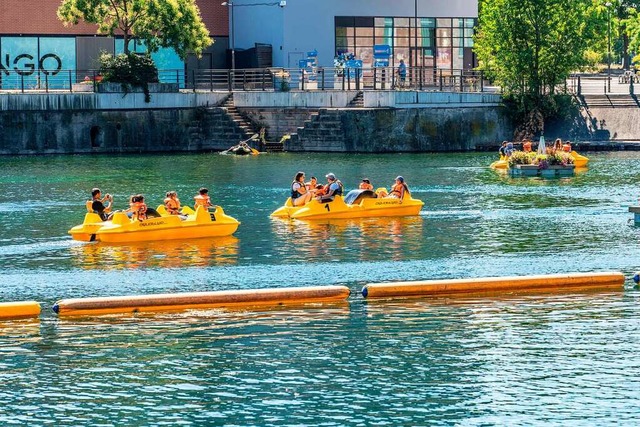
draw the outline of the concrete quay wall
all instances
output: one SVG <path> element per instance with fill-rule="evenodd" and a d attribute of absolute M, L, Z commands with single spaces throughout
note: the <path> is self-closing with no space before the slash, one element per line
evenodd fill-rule
<path fill-rule="evenodd" d="M 384 108 L 346 108 L 358 93 L 354 91 L 298 92 L 234 92 L 234 104 L 258 126 L 267 126 L 270 140 L 276 140 L 286 133 L 294 134 L 286 149 L 298 151 L 387 152 L 474 150 L 477 144 L 488 143 L 508 138 L 512 130 L 493 94 L 454 94 L 380 91 L 364 93 L 365 103 L 391 104 Z M 38 93 L 32 94 L 0 93 L 0 155 L 198 151 L 213 151 L 225 149 L 246 138 L 246 134 L 220 104 L 229 96 L 229 92 L 177 93 L 151 93 L 151 103 L 144 103 L 144 94 L 92 93 Z"/>

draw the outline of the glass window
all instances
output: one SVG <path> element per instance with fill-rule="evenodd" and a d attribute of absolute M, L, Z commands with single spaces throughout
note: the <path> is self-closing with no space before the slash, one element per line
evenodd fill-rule
<path fill-rule="evenodd" d="M 376 17 L 378 18 L 374 18 L 374 25 L 377 27 L 384 27 L 386 24 L 386 20 L 390 18 Z"/>
<path fill-rule="evenodd" d="M 410 35 L 409 28 L 395 28 L 395 37 L 409 37 Z"/>
<path fill-rule="evenodd" d="M 355 29 L 355 33 L 356 37 L 367 37 L 372 38 L 373 36 L 373 28 L 371 27 L 366 28 L 364 27 L 358 27 Z"/>
<path fill-rule="evenodd" d="M 404 38 L 396 37 L 394 41 L 394 45 L 400 47 L 407 47 L 410 45 L 409 42 L 409 38 Z"/>
<path fill-rule="evenodd" d="M 41 82 L 46 81 L 50 88 L 63 89 L 69 89 L 69 81 L 76 77 L 74 74 L 70 80 L 69 73 L 64 70 L 75 70 L 76 66 L 76 47 L 75 38 L 71 37 L 41 37 L 39 41 L 40 47 L 40 55 L 39 66 L 42 72 L 40 76 Z"/>
<path fill-rule="evenodd" d="M 20 88 L 23 83 L 25 88 L 37 88 L 39 83 L 37 70 L 39 58 L 38 53 L 38 41 L 37 37 L 2 37 L 1 40 L 0 52 L 2 53 L 2 64 L 10 72 L 9 76 L 2 74 L 2 87 L 8 89 Z"/>
<path fill-rule="evenodd" d="M 453 38 L 452 40 L 454 48 L 455 47 L 463 47 L 463 39 L 461 38 Z"/>
<path fill-rule="evenodd" d="M 409 27 L 409 18 L 396 18 L 395 17 L 394 22 L 396 28 L 401 27 Z"/>
<path fill-rule="evenodd" d="M 452 20 L 449 18 L 437 18 L 437 27 L 441 28 L 442 27 L 451 27 L 452 25 Z"/>
<path fill-rule="evenodd" d="M 152 53 L 151 56 L 159 71 L 159 78 L 160 82 L 175 83 L 176 81 L 176 72 L 179 73 L 183 72 L 185 67 L 184 63 L 180 58 L 173 48 L 161 48 L 156 52 Z"/>
<path fill-rule="evenodd" d="M 438 48 L 436 62 L 437 68 L 447 69 L 451 69 L 452 65 L 452 54 L 450 48 Z"/>
<path fill-rule="evenodd" d="M 432 18 L 421 18 L 420 21 L 422 27 L 425 28 L 434 28 L 435 26 L 435 20 Z"/>
<path fill-rule="evenodd" d="M 469 28 L 473 28 L 475 25 L 475 19 L 465 19 L 465 27 Z"/>
<path fill-rule="evenodd" d="M 341 17 L 337 16 L 336 18 L 335 16 L 335 24 L 336 26 L 345 27 L 351 27 L 355 26 L 354 21 L 354 17 Z"/>
<path fill-rule="evenodd" d="M 436 37 L 441 38 L 447 38 L 451 37 L 451 29 L 447 29 L 439 28 L 436 31 Z"/>
<path fill-rule="evenodd" d="M 354 26 L 357 27 L 373 27 L 374 25 L 374 18 L 372 17 L 354 17 Z"/>
<path fill-rule="evenodd" d="M 372 46 L 373 44 L 373 38 L 356 38 L 356 46 Z"/>

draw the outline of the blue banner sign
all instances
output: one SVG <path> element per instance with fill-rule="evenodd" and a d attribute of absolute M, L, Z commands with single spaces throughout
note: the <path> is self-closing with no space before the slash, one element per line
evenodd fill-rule
<path fill-rule="evenodd" d="M 389 59 L 387 58 L 382 59 L 378 58 L 374 60 L 374 67 L 388 67 L 389 65 Z"/>
<path fill-rule="evenodd" d="M 391 55 L 391 49 L 390 45 L 374 45 L 374 58 L 378 59 L 382 59 L 389 58 Z"/>
<path fill-rule="evenodd" d="M 359 76 L 363 75 L 361 73 L 363 65 L 363 61 L 361 60 L 348 60 L 350 61 L 346 61 L 345 65 L 346 67 L 349 71 L 349 77 L 351 78 L 355 78 L 356 76 L 356 72 Z"/>
<path fill-rule="evenodd" d="M 317 49 L 316 51 L 314 48 L 314 51 L 307 52 L 307 57 L 310 58 L 317 57 L 318 55 Z"/>

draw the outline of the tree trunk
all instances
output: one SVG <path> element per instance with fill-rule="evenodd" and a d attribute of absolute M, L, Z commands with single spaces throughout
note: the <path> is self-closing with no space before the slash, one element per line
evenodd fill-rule
<path fill-rule="evenodd" d="M 126 29 L 123 33 L 124 49 L 124 54 L 127 55 L 129 54 L 129 50 L 128 45 L 130 40 L 130 36 L 127 30 Z"/>

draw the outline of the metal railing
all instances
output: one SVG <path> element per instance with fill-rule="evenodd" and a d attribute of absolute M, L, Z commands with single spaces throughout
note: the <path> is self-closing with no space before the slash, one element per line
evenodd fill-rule
<path fill-rule="evenodd" d="M 186 87 L 195 90 L 238 90 L 245 91 L 260 90 L 264 91 L 311 90 L 381 90 L 404 89 L 467 92 L 484 92 L 485 82 L 481 71 L 467 70 L 443 70 L 430 67 L 420 67 L 408 68 L 404 78 L 396 73 L 394 67 L 365 69 L 347 68 L 327 68 L 319 67 L 314 72 L 298 69 L 277 68 L 228 70 L 192 70 Z"/>
<path fill-rule="evenodd" d="M 277 91 L 300 90 L 304 91 L 327 90 L 414 90 L 460 92 L 482 92 L 486 89 L 482 71 L 466 70 L 437 69 L 432 67 L 415 67 L 407 68 L 406 75 L 399 75 L 394 68 L 325 68 L 319 67 L 311 72 L 306 70 L 281 68 L 247 69 L 230 70 L 224 69 L 200 69 L 187 72 L 181 69 L 159 70 L 159 82 L 164 83 L 175 83 L 181 89 L 196 91 Z M 101 76 L 98 70 L 61 70 L 55 71 L 1 69 L 0 74 L 0 90 L 24 92 L 31 91 L 49 92 L 50 90 L 76 92 L 90 92 L 97 91 L 97 84 L 101 82 Z"/>
<path fill-rule="evenodd" d="M 613 75 L 599 74 L 575 74 L 570 76 L 567 80 L 567 88 L 568 92 L 578 95 L 619 94 L 629 94 L 633 95 L 635 90 L 635 86 L 639 84 L 638 76 L 624 73 L 622 74 L 617 73 Z"/>
<path fill-rule="evenodd" d="M 57 70 L 57 71 L 2 69 L 0 72 L 0 90 L 4 91 L 33 92 L 65 91 L 74 92 L 92 92 L 97 91 L 97 84 L 102 81 L 102 76 L 98 70 Z M 159 83 L 177 83 L 180 88 L 185 88 L 185 75 L 184 70 L 178 69 L 170 70 L 158 70 Z"/>

